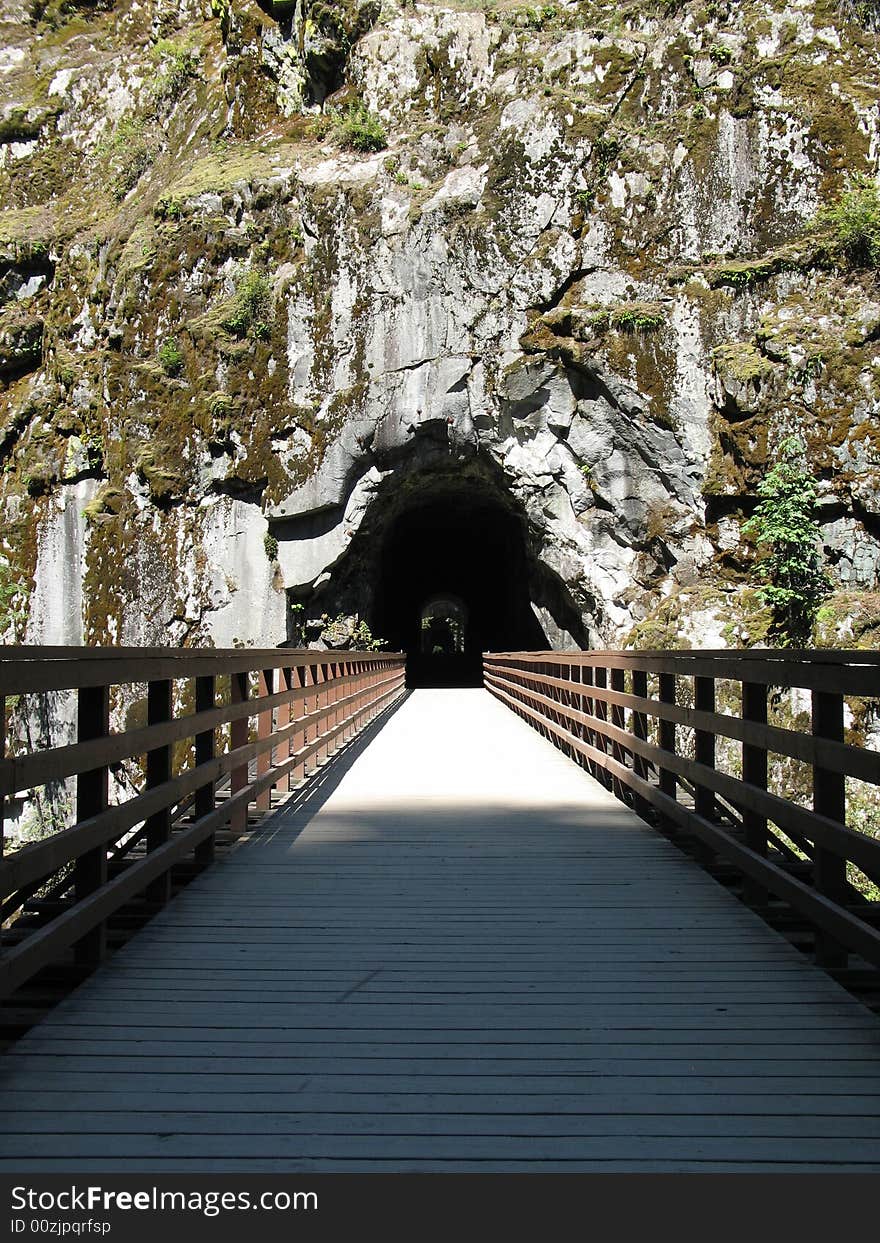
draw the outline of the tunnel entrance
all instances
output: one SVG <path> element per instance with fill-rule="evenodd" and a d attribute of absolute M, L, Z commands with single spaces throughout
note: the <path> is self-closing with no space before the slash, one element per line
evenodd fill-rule
<path fill-rule="evenodd" d="M 304 635 L 324 633 L 328 619 L 362 619 L 387 650 L 406 651 L 409 686 L 481 685 L 484 651 L 569 649 L 589 647 L 583 616 L 563 579 L 538 555 L 539 538 L 498 464 L 482 454 L 454 455 L 447 444 L 424 441 L 394 463 L 384 462 L 382 476 L 368 492 L 353 535 L 336 559 L 311 577 L 311 585 L 288 587 L 288 642 L 301 647 Z M 330 509 L 274 523 L 273 530 L 297 573 L 299 543 L 312 571 L 319 562 L 313 551 L 343 526 L 342 510 Z"/>
<path fill-rule="evenodd" d="M 524 523 L 499 501 L 468 489 L 452 487 L 411 502 L 391 520 L 381 544 L 371 628 L 388 641 L 389 648 L 408 652 L 407 679 L 410 686 L 481 685 L 483 651 L 542 649 L 550 646 L 530 602 Z"/>

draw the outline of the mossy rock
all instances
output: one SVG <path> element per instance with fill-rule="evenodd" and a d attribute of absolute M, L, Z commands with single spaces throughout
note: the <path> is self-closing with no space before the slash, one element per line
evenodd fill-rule
<path fill-rule="evenodd" d="M 118 488 L 106 484 L 85 507 L 83 512 L 87 522 L 91 524 L 97 523 L 116 516 L 120 513 L 125 503 L 126 497 L 125 492 Z"/>
<path fill-rule="evenodd" d="M 731 380 L 738 384 L 751 383 L 759 383 L 773 375 L 773 363 L 753 345 L 747 342 L 729 342 L 715 348 L 712 355 L 715 368 L 722 380 Z"/>
<path fill-rule="evenodd" d="M 181 499 L 186 490 L 186 480 L 180 471 L 174 468 L 179 460 L 168 446 L 154 441 L 142 446 L 136 460 L 135 467 L 140 476 L 148 486 L 152 500 L 161 505 Z"/>
<path fill-rule="evenodd" d="M 873 650 L 880 648 L 880 593 L 865 591 L 838 591 L 827 597 L 817 611 L 814 634 L 817 647 L 866 649 Z"/>

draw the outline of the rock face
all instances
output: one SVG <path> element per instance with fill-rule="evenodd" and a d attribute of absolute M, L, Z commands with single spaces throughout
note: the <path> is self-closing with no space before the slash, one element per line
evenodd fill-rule
<path fill-rule="evenodd" d="M 766 614 L 747 585 L 755 553 L 738 528 L 780 439 L 799 434 L 822 487 L 822 541 L 845 601 L 880 589 L 880 295 L 873 272 L 845 259 L 814 220 L 855 175 L 876 174 L 880 142 L 880 56 L 867 5 L 849 15 L 821 0 L 677 6 L 414 4 L 128 0 L 29 5 L 0 0 L 0 195 L 0 455 L 3 459 L 0 630 L 38 642 L 273 644 L 300 640 L 316 617 L 356 614 L 393 642 L 409 642 L 420 596 L 472 586 L 486 646 L 749 643 L 766 631 Z M 855 608 L 846 607 L 831 640 L 845 639 Z"/>

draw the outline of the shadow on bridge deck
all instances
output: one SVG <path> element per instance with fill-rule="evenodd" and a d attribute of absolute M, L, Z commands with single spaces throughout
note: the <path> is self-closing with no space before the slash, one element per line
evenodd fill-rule
<path fill-rule="evenodd" d="M 307 799 L 287 805 L 223 862 L 204 874 L 5 1058 L 0 1086 L 8 1121 L 0 1141 L 0 1170 L 113 1171 L 880 1170 L 880 1026 L 874 1016 L 496 700 L 482 690 L 420 690 L 411 695 L 366 747 L 334 765 Z"/>

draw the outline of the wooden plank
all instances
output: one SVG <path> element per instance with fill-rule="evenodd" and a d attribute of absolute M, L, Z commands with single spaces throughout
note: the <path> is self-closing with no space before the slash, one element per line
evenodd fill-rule
<path fill-rule="evenodd" d="M 601 1102 L 600 1107 L 583 1112 L 559 1112 L 544 1099 L 514 1102 L 495 1113 L 480 1103 L 480 1115 L 475 1117 L 467 1102 L 437 1100 L 409 1105 L 404 1112 L 379 1107 L 350 1113 L 343 1101 L 331 1100 L 329 1108 L 274 1109 L 270 1111 L 224 1112 L 169 1107 L 164 1112 L 137 1109 L 97 1111 L 94 1107 L 68 1119 L 69 1135 L 78 1136 L 81 1128 L 93 1136 L 174 1134 L 202 1139 L 215 1136 L 301 1137 L 310 1140 L 343 1136 L 381 1136 L 383 1149 L 398 1137 L 485 1137 L 533 1139 L 556 1138 L 563 1140 L 604 1138 L 612 1142 L 622 1136 L 637 1141 L 651 1137 L 690 1138 L 809 1140 L 862 1143 L 869 1158 L 880 1162 L 876 1141 L 880 1138 L 880 1119 L 846 1112 L 833 1116 L 804 1112 L 782 1115 L 741 1117 L 729 1112 L 730 1097 L 710 1097 L 704 1114 L 676 1114 L 666 1099 L 664 1112 L 640 1108 L 637 1101 L 622 1101 L 619 1112 L 614 1098 Z M 59 1124 L 56 1115 L 30 1110 L 13 1119 L 14 1133 L 21 1139 L 33 1135 L 53 1135 Z"/>
<path fill-rule="evenodd" d="M 230 1157 L 262 1162 L 280 1157 L 318 1161 L 344 1158 L 361 1162 L 377 1158 L 468 1161 L 476 1163 L 491 1159 L 507 1163 L 513 1160 L 532 1161 L 568 1159 L 629 1162 L 640 1159 L 666 1160 L 669 1164 L 695 1158 L 769 1163 L 806 1161 L 827 1167 L 836 1163 L 859 1162 L 871 1170 L 880 1171 L 880 1159 L 875 1141 L 862 1139 L 794 1138 L 785 1141 L 783 1158 L 776 1138 L 743 1138 L 650 1136 L 602 1137 L 544 1137 L 459 1135 L 385 1136 L 379 1146 L 375 1136 L 307 1136 L 250 1134 L 243 1136 L 217 1134 L 193 1136 L 160 1132 L 149 1136 L 120 1131 L 107 1136 L 87 1133 L 43 1136 L 8 1133 L 15 1159 L 29 1161 L 43 1156 L 70 1157 L 74 1142 L 77 1156 L 122 1157 L 139 1162 L 160 1153 L 167 1159 L 183 1159 L 197 1151 L 200 1163 L 207 1157 Z M 829 1145 L 833 1145 L 834 1157 L 829 1159 Z"/>

